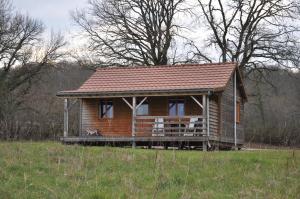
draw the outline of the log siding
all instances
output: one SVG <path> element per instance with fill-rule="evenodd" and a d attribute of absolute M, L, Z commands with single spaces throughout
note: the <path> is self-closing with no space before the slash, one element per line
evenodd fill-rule
<path fill-rule="evenodd" d="M 81 134 L 85 135 L 87 130 L 97 130 L 104 136 L 131 136 L 132 126 L 131 127 L 132 121 L 131 117 L 132 115 L 132 111 L 128 105 L 120 98 L 112 98 L 113 106 L 113 118 L 99 118 L 99 107 L 100 99 L 82 99 L 82 104 L 80 112 L 82 117 L 81 122 L 82 129 Z M 185 107 L 185 115 L 202 115 L 202 110 L 188 95 L 183 97 L 148 97 L 147 101 L 149 105 L 149 116 L 168 116 L 169 111 L 168 108 L 168 100 L 176 98 L 184 99 Z M 202 101 L 200 96 L 194 96 L 200 101 Z M 132 103 L 131 99 L 127 98 L 128 102 Z M 210 106 L 214 107 L 214 103 Z M 214 116 L 213 114 L 212 119 L 213 121 Z M 211 109 L 214 110 L 214 108 Z"/>
<path fill-rule="evenodd" d="M 221 98 L 221 102 L 220 106 L 221 112 L 220 119 L 221 117 L 221 140 L 230 140 L 234 143 L 234 105 L 236 105 L 236 103 L 234 103 L 234 84 L 233 77 L 231 77 L 229 82 L 225 90 L 222 94 Z M 244 106 L 243 99 L 241 95 L 240 89 L 237 86 L 237 92 L 236 90 L 237 97 L 237 101 L 241 102 L 240 103 L 240 121 L 237 125 L 237 141 L 238 139 L 240 143 L 244 141 L 244 127 L 243 122 L 244 110 Z M 238 81 L 237 84 L 238 86 Z"/>
<path fill-rule="evenodd" d="M 210 114 L 209 116 L 210 134 L 212 136 L 219 136 L 219 109 L 218 102 L 219 100 L 217 95 L 214 95 L 210 97 L 209 110 Z"/>

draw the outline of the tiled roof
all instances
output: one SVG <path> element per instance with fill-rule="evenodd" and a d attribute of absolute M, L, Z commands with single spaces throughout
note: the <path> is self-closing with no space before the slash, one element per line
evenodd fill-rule
<path fill-rule="evenodd" d="M 223 90 L 236 67 L 236 63 L 220 63 L 216 64 L 195 64 L 175 65 L 155 66 L 117 67 L 99 68 L 81 87 L 76 90 L 59 92 L 64 94 L 81 93 L 109 93 L 145 91 L 170 91 L 174 90 L 178 91 L 183 90 Z"/>

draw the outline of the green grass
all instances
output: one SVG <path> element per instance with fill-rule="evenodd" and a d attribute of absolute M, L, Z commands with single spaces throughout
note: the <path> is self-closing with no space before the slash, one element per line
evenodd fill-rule
<path fill-rule="evenodd" d="M 0 198 L 300 198 L 300 151 L 282 150 L 212 152 L 190 151 L 132 149 L 120 148 L 98 147 L 67 146 L 59 143 L 49 142 L 0 142 Z"/>

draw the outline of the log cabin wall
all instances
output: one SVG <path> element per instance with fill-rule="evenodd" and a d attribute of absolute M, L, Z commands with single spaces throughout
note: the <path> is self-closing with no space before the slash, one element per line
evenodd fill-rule
<path fill-rule="evenodd" d="M 234 80 L 233 76 L 232 76 L 225 90 L 222 94 L 221 99 L 220 109 L 221 113 L 220 115 L 221 119 L 221 137 L 234 143 L 234 84 Z M 244 103 L 239 89 L 237 86 L 236 96 L 237 94 L 236 98 L 240 103 L 240 121 L 237 125 L 237 139 L 243 141 L 244 139 L 244 127 L 243 122 L 244 118 Z M 239 85 L 238 81 L 237 80 L 237 85 Z"/>
<path fill-rule="evenodd" d="M 113 103 L 113 118 L 100 118 L 99 111 L 100 99 L 82 99 L 82 134 L 85 135 L 87 129 L 93 130 L 97 129 L 102 135 L 107 136 L 127 136 L 131 135 L 131 109 L 124 102 L 121 98 L 110 99 Z"/>
<path fill-rule="evenodd" d="M 132 111 L 126 103 L 120 98 L 112 98 L 113 106 L 113 118 L 99 118 L 99 107 L 100 99 L 82 99 L 81 120 L 81 125 L 82 127 L 81 134 L 84 135 L 86 134 L 86 130 L 93 130 L 97 129 L 102 135 L 107 136 L 131 136 L 131 123 Z M 185 103 L 185 115 L 201 115 L 202 111 L 200 107 L 192 100 L 190 96 L 183 97 L 148 97 L 147 101 L 149 105 L 149 115 L 154 116 L 168 116 L 168 99 L 172 99 L 177 98 L 184 99 Z M 194 96 L 201 102 L 202 96 Z M 130 98 L 126 98 L 130 104 L 132 102 Z M 136 99 L 140 100 L 143 98 L 138 98 Z M 210 106 L 214 106 L 213 104 Z"/>
<path fill-rule="evenodd" d="M 220 123 L 219 116 L 220 118 L 219 107 L 219 96 L 217 95 L 211 95 L 209 99 L 210 103 L 209 104 L 209 116 L 210 134 L 212 136 L 217 136 L 221 135 L 219 133 L 220 126 L 219 121 Z"/>

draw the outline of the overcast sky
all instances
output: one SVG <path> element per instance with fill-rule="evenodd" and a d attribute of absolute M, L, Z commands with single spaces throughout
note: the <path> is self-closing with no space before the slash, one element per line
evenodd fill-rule
<path fill-rule="evenodd" d="M 67 46 L 70 48 L 76 48 L 81 45 L 86 43 L 84 38 L 80 37 L 76 37 L 80 31 L 79 27 L 75 26 L 69 13 L 77 8 L 82 8 L 87 7 L 88 0 L 12 0 L 15 10 L 24 14 L 28 14 L 29 16 L 42 21 L 47 28 L 44 34 L 45 39 L 48 39 L 50 34 L 52 30 L 55 32 L 60 32 L 63 34 L 69 45 Z M 188 37 L 192 37 L 194 33 L 190 32 Z"/>
<path fill-rule="evenodd" d="M 35 19 L 41 20 L 46 27 L 44 34 L 45 40 L 49 40 L 51 31 L 57 32 L 61 32 L 68 44 L 63 48 L 65 49 L 74 51 L 74 53 L 82 53 L 86 46 L 88 42 L 86 37 L 82 37 L 81 31 L 79 27 L 75 25 L 70 16 L 70 12 L 78 8 L 79 9 L 84 8 L 88 6 L 88 0 L 11 0 L 15 9 L 15 11 L 20 12 L 23 14 L 27 14 L 31 17 Z M 197 43 L 197 40 L 199 40 L 199 32 L 197 27 L 193 27 L 190 29 L 194 31 L 188 31 L 188 33 L 183 32 L 182 34 L 192 39 Z M 179 54 L 185 52 L 185 47 L 181 39 L 176 41 L 177 49 L 176 53 Z M 186 18 L 184 17 L 181 19 L 177 19 L 180 25 L 185 24 Z M 201 34 L 202 36 L 206 33 L 201 29 Z"/>
<path fill-rule="evenodd" d="M 52 30 L 55 31 L 60 31 L 63 33 L 69 32 L 70 30 L 74 29 L 73 23 L 70 16 L 70 11 L 75 10 L 73 9 L 85 7 L 87 0 L 13 0 L 13 4 L 16 10 L 22 13 L 27 14 L 32 17 L 41 20 L 45 24 L 47 28 L 47 32 Z"/>

